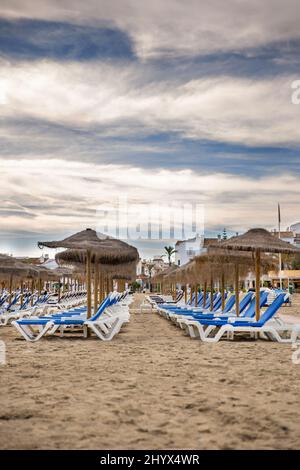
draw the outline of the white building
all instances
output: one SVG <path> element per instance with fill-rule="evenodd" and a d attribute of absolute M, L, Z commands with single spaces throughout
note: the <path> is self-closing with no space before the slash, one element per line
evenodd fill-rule
<path fill-rule="evenodd" d="M 144 280 L 149 279 L 153 277 L 160 272 L 163 271 L 169 267 L 168 263 L 164 261 L 162 256 L 157 256 L 150 260 L 142 260 L 140 259 L 137 265 L 137 278 L 141 280 Z"/>
<path fill-rule="evenodd" d="M 289 230 L 295 233 L 300 234 L 300 222 L 299 222 L 297 223 L 296 223 L 290 226 Z"/>
<path fill-rule="evenodd" d="M 216 238 L 205 238 L 202 236 L 197 235 L 197 236 L 191 239 L 179 241 L 176 242 L 175 247 L 176 252 L 175 255 L 175 264 L 178 266 L 182 266 L 188 263 L 194 257 L 206 252 L 209 245 L 217 243 L 218 239 Z"/>
<path fill-rule="evenodd" d="M 300 247 L 300 222 L 294 224 L 287 228 L 287 230 L 283 231 L 280 232 L 280 237 L 282 240 L 297 246 Z M 278 236 L 278 231 L 275 229 L 272 233 L 277 236 Z"/>

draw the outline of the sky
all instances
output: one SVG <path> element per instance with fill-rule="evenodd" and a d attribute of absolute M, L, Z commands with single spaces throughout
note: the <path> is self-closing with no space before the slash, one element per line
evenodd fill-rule
<path fill-rule="evenodd" d="M 204 231 L 209 236 L 215 236 L 226 228 L 229 234 L 260 226 L 273 230 L 277 223 L 277 202 L 281 204 L 282 223 L 284 228 L 300 220 L 299 200 L 300 192 L 300 106 L 292 96 L 300 97 L 300 54 L 300 6 L 298 0 L 251 0 L 227 0 L 225 9 L 223 0 L 153 0 L 147 3 L 136 0 L 50 0 L 2 0 L 0 7 L 0 167 L 1 186 L 0 251 L 17 255 L 40 254 L 36 241 L 58 239 L 88 227 L 97 228 L 111 223 L 113 210 L 121 197 L 126 199 L 129 206 L 140 205 L 146 214 L 149 204 L 164 210 L 171 205 L 196 204 L 204 213 Z M 166 241 L 148 240 L 128 241 L 138 247 L 142 257 L 160 253 Z M 133 210 L 127 222 L 132 227 L 141 222 Z"/>

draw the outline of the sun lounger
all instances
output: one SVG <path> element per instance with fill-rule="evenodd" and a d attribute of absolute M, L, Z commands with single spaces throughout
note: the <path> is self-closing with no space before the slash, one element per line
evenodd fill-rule
<path fill-rule="evenodd" d="M 228 339 L 233 339 L 236 333 L 246 333 L 253 337 L 256 337 L 262 335 L 267 338 L 280 342 L 290 342 L 295 341 L 295 332 L 298 325 L 286 324 L 281 321 L 274 318 L 279 309 L 286 301 L 286 294 L 280 294 L 261 316 L 258 322 L 248 318 L 243 319 L 238 317 L 230 318 L 227 320 L 199 320 L 199 335 L 201 340 L 207 342 L 216 342 L 226 335 Z M 214 336 L 210 335 L 214 332 Z M 288 333 L 289 337 L 285 337 Z"/>
<path fill-rule="evenodd" d="M 218 313 L 212 317 L 207 317 L 204 315 L 200 317 L 190 318 L 184 318 L 180 320 L 182 328 L 186 330 L 192 338 L 196 338 L 200 336 L 200 330 L 206 330 L 207 327 L 211 331 L 218 326 L 213 326 L 213 321 L 221 320 L 225 323 L 231 320 L 235 319 L 239 320 L 244 321 L 243 319 L 252 319 L 255 317 L 256 305 L 256 301 L 254 297 L 252 291 L 252 299 L 250 303 L 248 303 L 247 308 L 243 309 L 239 316 L 236 316 L 236 311 L 232 310 L 231 312 L 225 313 Z M 260 297 L 260 308 L 262 308 L 266 305 L 267 299 L 267 293 L 262 293 Z M 204 319 L 208 322 L 211 321 L 210 326 L 204 326 Z M 250 298 L 245 296 L 248 301 Z"/>
<path fill-rule="evenodd" d="M 125 316 L 124 305 L 120 305 L 118 310 L 108 316 L 102 317 L 105 310 L 115 303 L 114 301 L 115 297 L 109 296 L 101 305 L 96 313 L 88 321 L 83 314 L 77 315 L 53 317 L 35 318 L 13 321 L 12 324 L 23 337 L 28 341 L 38 341 L 39 339 L 47 334 L 54 334 L 59 328 L 62 332 L 65 327 L 82 327 L 86 337 L 87 327 L 92 328 L 99 338 L 105 341 L 110 340 L 120 329 L 122 324 L 128 321 L 128 315 Z"/>

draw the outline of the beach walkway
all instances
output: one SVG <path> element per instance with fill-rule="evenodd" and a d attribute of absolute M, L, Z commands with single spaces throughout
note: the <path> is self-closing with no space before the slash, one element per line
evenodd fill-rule
<path fill-rule="evenodd" d="M 54 337 L 30 344 L 17 338 L 14 328 L 3 328 L 0 333 L 7 349 L 7 365 L 0 366 L 1 398 L 0 424 L 1 448 L 46 449 L 141 449 L 216 448 L 220 449 L 241 448 L 300 448 L 300 417 L 299 394 L 300 366 L 292 363 L 292 346 L 263 341 L 242 341 L 207 344 L 191 340 L 178 329 L 155 313 L 140 314 L 136 312 L 131 315 L 131 321 L 112 342 L 104 343 L 95 338 L 87 340 L 77 337 L 64 338 Z M 133 307 L 137 309 L 143 299 L 143 294 L 137 294 Z"/>

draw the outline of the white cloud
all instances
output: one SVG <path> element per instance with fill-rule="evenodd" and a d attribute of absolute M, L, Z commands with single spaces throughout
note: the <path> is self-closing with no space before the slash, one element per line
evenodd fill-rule
<path fill-rule="evenodd" d="M 108 134 L 125 134 L 136 133 L 136 125 L 147 132 L 157 131 L 178 132 L 187 138 L 204 139 L 250 145 L 300 144 L 300 128 L 299 124 L 300 108 L 291 103 L 293 77 L 279 77 L 272 79 L 257 79 L 237 78 L 228 76 L 196 79 L 185 83 L 178 83 L 171 81 L 143 82 L 142 69 L 136 65 L 125 67 L 101 64 L 59 64 L 52 62 L 43 61 L 35 63 L 26 63 L 0 67 L 0 83 L 6 98 L 6 104 L 0 108 L 0 112 L 3 117 L 19 118 L 34 118 L 68 125 L 75 128 L 96 125 L 106 128 Z"/>
<path fill-rule="evenodd" d="M 224 51 L 258 47 L 274 41 L 284 41 L 293 38 L 299 38 L 300 34 L 299 26 L 300 12 L 298 0 L 263 0 L 242 1 L 232 0 L 227 0 L 225 5 L 223 0 L 163 0 L 154 0 L 147 2 L 136 0 L 88 0 L 84 2 L 77 0 L 1 0 L 0 14 L 15 18 L 23 17 L 51 20 L 61 20 L 84 24 L 98 24 L 112 23 L 126 31 L 133 38 L 138 56 L 145 58 L 164 55 L 173 55 L 204 54 L 217 51 Z"/>
<path fill-rule="evenodd" d="M 151 170 L 114 165 L 97 165 L 59 160 L 46 161 L 40 166 L 33 160 L 0 159 L 0 166 L 2 182 L 0 189 L 0 198 L 10 202 L 0 209 L 11 209 L 11 215 L 0 219 L 0 231 L 5 232 L 23 231 L 50 232 L 70 231 L 99 224 L 97 209 L 103 205 L 117 202 L 120 195 L 126 195 L 130 204 L 135 203 L 145 204 L 145 209 L 150 203 L 162 206 L 170 204 L 175 201 L 204 204 L 206 216 L 205 229 L 225 226 L 229 229 L 240 230 L 259 225 L 271 228 L 276 224 L 276 204 L 279 199 L 282 205 L 283 223 L 288 225 L 297 218 L 298 203 L 300 195 L 300 181 L 296 176 L 288 174 L 257 179 L 225 174 L 220 172 L 212 175 L 207 175 L 186 170 L 177 171 L 165 170 Z M 23 216 L 22 212 L 31 214 L 31 218 Z M 131 225 L 136 224 L 137 220 L 130 220 Z"/>

